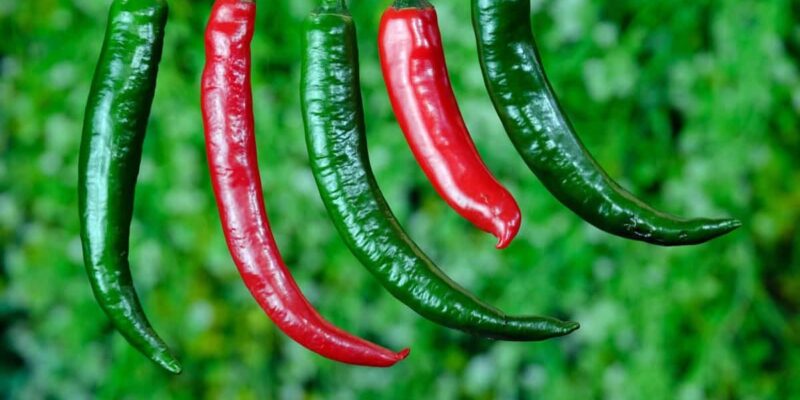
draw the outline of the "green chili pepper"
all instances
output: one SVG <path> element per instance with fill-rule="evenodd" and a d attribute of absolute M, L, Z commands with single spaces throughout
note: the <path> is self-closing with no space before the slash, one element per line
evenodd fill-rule
<path fill-rule="evenodd" d="M 486 337 L 509 340 L 532 341 L 565 335 L 578 328 L 578 324 L 545 317 L 511 317 L 484 303 L 449 279 L 416 245 L 405 233 L 392 213 L 378 187 L 368 159 L 360 88 L 355 26 L 342 1 L 328 1 L 307 20 L 301 84 L 302 107 L 311 166 L 323 201 L 337 229 L 349 248 L 363 264 L 393 295 L 422 316 L 443 325 Z"/>
<path fill-rule="evenodd" d="M 79 165 L 79 205 L 84 261 L 91 285 L 96 299 L 115 327 L 138 350 L 169 371 L 179 374 L 181 366 L 152 328 L 145 315 L 133 286 L 128 259 L 130 225 L 132 216 L 135 186 L 141 160 L 142 146 L 155 88 L 158 65 L 161 55 L 168 8 L 164 0 L 115 0 L 111 6 L 105 38 L 91 88 L 85 115 Z"/>
<path fill-rule="evenodd" d="M 532 33 L 529 0 L 472 0 L 473 21 L 485 83 L 495 107 L 510 138 L 528 166 L 555 197 L 579 216 L 600 229 L 619 236 L 665 246 L 698 244 L 730 232 L 741 225 L 739 221 L 732 219 L 680 218 L 655 210 L 615 183 L 586 150 L 561 107 L 545 74 Z"/>

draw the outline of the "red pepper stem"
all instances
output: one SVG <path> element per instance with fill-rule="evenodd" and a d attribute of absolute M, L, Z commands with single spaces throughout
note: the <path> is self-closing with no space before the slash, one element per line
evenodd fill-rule
<path fill-rule="evenodd" d="M 345 0 L 322 0 L 319 8 L 318 9 L 319 12 L 334 12 L 339 13 L 348 11 Z"/>
<path fill-rule="evenodd" d="M 395 0 L 392 5 L 392 8 L 397 9 L 406 9 L 411 8 L 418 9 L 433 8 L 432 4 L 426 0 Z"/>

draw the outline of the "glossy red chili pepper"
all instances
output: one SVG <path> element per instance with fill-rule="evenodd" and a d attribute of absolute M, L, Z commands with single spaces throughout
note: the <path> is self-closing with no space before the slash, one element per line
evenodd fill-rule
<path fill-rule="evenodd" d="M 251 63 L 250 44 L 254 29 L 255 3 L 247 0 L 216 0 L 206 31 L 206 64 L 202 79 L 202 109 L 205 128 L 206 147 L 214 191 L 228 247 L 246 285 L 260 305 L 281 330 L 301 345 L 325 357 L 345 363 L 381 367 L 391 366 L 408 355 L 408 349 L 395 353 L 349 334 L 325 321 L 303 295 L 284 264 L 270 229 L 264 204 L 256 151 L 250 72 Z"/>
<path fill-rule="evenodd" d="M 396 2 L 385 11 L 381 20 L 379 34 L 379 49 L 383 75 L 395 115 L 416 159 L 439 194 L 453 209 L 480 229 L 491 233 L 498 238 L 497 248 L 505 248 L 518 232 L 520 225 L 520 210 L 512 195 L 493 177 L 481 159 L 464 122 L 449 80 L 435 9 L 425 1 Z"/>

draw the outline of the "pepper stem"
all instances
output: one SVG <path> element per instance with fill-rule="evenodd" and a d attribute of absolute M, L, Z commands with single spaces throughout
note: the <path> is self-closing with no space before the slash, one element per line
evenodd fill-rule
<path fill-rule="evenodd" d="M 322 0 L 318 11 L 325 12 L 331 12 L 331 13 L 347 11 L 347 8 L 345 0 Z"/>
<path fill-rule="evenodd" d="M 433 8 L 432 4 L 426 0 L 394 0 L 393 5 L 392 3 L 392 8 L 397 9 L 413 8 L 418 9 Z"/>

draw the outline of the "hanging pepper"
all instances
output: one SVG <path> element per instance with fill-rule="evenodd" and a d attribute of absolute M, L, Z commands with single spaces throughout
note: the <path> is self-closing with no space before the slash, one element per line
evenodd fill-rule
<path fill-rule="evenodd" d="M 202 78 L 202 110 L 205 127 L 206 147 L 214 191 L 228 247 L 246 285 L 260 305 L 281 330 L 301 345 L 325 357 L 345 363 L 381 367 L 391 366 L 407 356 L 409 349 L 395 353 L 342 331 L 323 319 L 303 295 L 284 263 L 272 235 L 264 205 L 257 160 L 250 78 L 251 61 L 250 44 L 254 30 L 255 2 L 248 0 L 217 0 L 214 4 L 206 32 L 206 49 L 207 59 Z"/>
<path fill-rule="evenodd" d="M 114 0 L 111 6 L 102 49 L 94 76 L 86 108 L 79 159 L 79 213 L 84 262 L 95 298 L 114 326 L 134 347 L 170 372 L 180 373 L 181 366 L 147 320 L 133 285 L 128 258 L 129 244 L 129 229 L 132 217 L 135 187 L 141 159 L 143 142 L 155 88 L 159 62 L 161 57 L 168 7 L 164 0 Z"/>
<path fill-rule="evenodd" d="M 698 244 L 712 239 L 738 228 L 741 224 L 736 219 L 680 218 L 655 210 L 613 181 L 588 152 L 577 135 L 559 103 L 545 74 L 531 29 L 529 0 L 472 0 L 473 24 L 478 44 L 479 56 L 485 83 L 495 107 L 506 130 L 516 148 L 528 166 L 555 197 L 579 216 L 600 229 L 622 237 L 665 246 Z"/>
<path fill-rule="evenodd" d="M 352 252 L 362 263 L 393 295 L 419 314 L 442 325 L 486 337 L 507 340 L 534 341 L 565 335 L 578 328 L 578 324 L 545 317 L 511 317 L 484 303 L 449 279 L 417 246 L 403 230 L 392 213 L 378 187 L 370 165 L 367 149 L 359 81 L 358 56 L 355 26 L 342 0 L 325 2 L 325 7 L 312 14 L 307 23 L 301 82 L 301 98 L 308 150 L 313 173 L 323 201 L 340 235 Z"/>
<path fill-rule="evenodd" d="M 442 198 L 463 217 L 479 228 L 498 237 L 497 249 L 506 247 L 518 232 L 520 225 L 520 210 L 512 195 L 493 177 L 481 159 L 464 122 L 449 80 L 435 9 L 425 0 L 397 0 L 383 13 L 379 31 L 379 49 L 383 75 L 395 115 L 417 161 Z"/>

